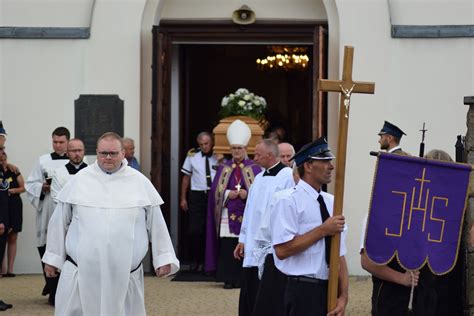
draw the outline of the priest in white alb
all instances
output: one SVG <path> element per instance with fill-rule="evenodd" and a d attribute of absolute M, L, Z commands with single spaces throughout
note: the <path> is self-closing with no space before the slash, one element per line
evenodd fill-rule
<path fill-rule="evenodd" d="M 156 274 L 161 277 L 176 273 L 180 267 L 160 208 L 163 201 L 149 180 L 139 172 L 128 166 L 124 154 L 122 139 L 116 133 L 106 133 L 99 138 L 97 145 L 97 161 L 73 177 L 65 186 L 58 196 L 58 204 L 49 224 L 47 247 L 43 260 L 46 264 L 45 271 L 47 275 L 54 275 L 61 269 L 60 279 L 56 297 L 55 315 L 145 315 L 143 269 L 141 263 L 148 249 L 148 243 L 152 243 L 153 264 Z"/>

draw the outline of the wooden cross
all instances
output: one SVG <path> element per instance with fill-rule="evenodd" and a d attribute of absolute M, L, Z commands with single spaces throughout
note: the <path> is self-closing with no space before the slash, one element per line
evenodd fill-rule
<path fill-rule="evenodd" d="M 354 48 L 350 46 L 345 46 L 342 80 L 332 80 L 318 79 L 318 91 L 337 92 L 341 93 L 339 113 L 339 128 L 338 147 L 336 161 L 335 200 L 333 210 L 333 216 L 342 215 L 343 200 L 344 194 L 344 181 L 346 158 L 347 140 L 347 136 L 351 95 L 354 93 L 374 94 L 375 87 L 375 83 L 371 82 L 360 82 L 352 80 L 352 73 Z M 340 233 L 332 237 L 331 245 L 329 278 L 328 291 L 328 311 L 333 310 L 337 304 L 337 298 L 339 271 Z"/>

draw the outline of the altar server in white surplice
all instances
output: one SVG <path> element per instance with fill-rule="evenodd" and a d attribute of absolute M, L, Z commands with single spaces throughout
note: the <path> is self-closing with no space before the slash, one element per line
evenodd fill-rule
<path fill-rule="evenodd" d="M 97 162 L 86 168 L 70 179 L 58 196 L 58 203 L 49 225 L 47 249 L 42 261 L 46 262 L 45 271 L 48 275 L 55 275 L 61 269 L 60 279 L 56 297 L 55 315 L 145 315 L 143 269 L 141 263 L 147 252 L 149 240 L 152 244 L 152 256 L 156 275 L 161 277 L 176 273 L 180 267 L 160 208 L 163 201 L 149 180 L 139 172 L 128 166 L 124 154 L 122 139 L 116 133 L 106 133 L 99 138 L 97 146 Z"/>
<path fill-rule="evenodd" d="M 48 224 L 54 210 L 55 205 L 50 192 L 51 188 L 52 175 L 56 169 L 65 165 L 69 160 L 67 154 L 67 145 L 70 138 L 70 133 L 68 129 L 64 127 L 57 127 L 52 134 L 52 145 L 54 152 L 40 156 L 27 179 L 25 187 L 28 199 L 36 210 L 36 228 L 37 246 L 40 258 L 43 256 L 46 248 L 46 237 L 48 228 Z M 48 301 L 51 306 L 55 304 L 54 299 L 58 281 L 58 277 L 52 278 L 48 278 L 45 274 L 45 279 L 46 283 L 42 291 L 42 295 L 49 295 Z"/>
<path fill-rule="evenodd" d="M 51 195 L 55 203 L 54 205 L 56 206 L 56 200 L 59 193 L 65 185 L 71 178 L 73 176 L 81 170 L 89 165 L 84 161 L 85 149 L 84 143 L 80 139 L 74 138 L 69 141 L 67 147 L 67 153 L 69 158 L 69 162 L 65 165 L 56 169 L 53 174 L 52 178 L 51 188 L 50 186 Z"/>
<path fill-rule="evenodd" d="M 239 236 L 239 242 L 234 251 L 235 258 L 243 258 L 243 268 L 241 289 L 239 301 L 239 315 L 257 315 L 254 310 L 259 285 L 258 272 L 258 267 L 259 263 L 255 255 L 255 248 L 258 246 L 255 238 L 260 229 L 262 223 L 262 219 L 275 192 L 295 186 L 292 169 L 280 162 L 279 155 L 278 145 L 269 139 L 265 139 L 258 142 L 256 146 L 254 160 L 266 170 L 258 174 L 250 188 L 244 212 L 243 222 Z"/>

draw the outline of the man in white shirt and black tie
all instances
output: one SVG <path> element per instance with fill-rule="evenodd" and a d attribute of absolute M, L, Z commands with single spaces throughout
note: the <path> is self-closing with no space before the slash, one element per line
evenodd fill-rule
<path fill-rule="evenodd" d="M 329 254 L 330 236 L 345 231 L 345 218 L 341 215 L 332 217 L 334 196 L 321 190 L 323 185 L 330 183 L 333 169 L 332 161 L 335 157 L 331 152 L 325 139 L 321 138 L 304 146 L 294 157 L 301 179 L 295 187 L 293 192 L 280 198 L 273 209 L 271 218 L 272 240 L 276 255 L 275 266 L 288 277 L 284 298 L 285 315 L 343 315 L 348 301 L 348 271 L 344 255 L 346 254 L 345 233 L 341 235 L 340 262 L 338 296 L 336 308 L 328 313 L 327 308 L 327 290 L 329 271 Z"/>
<path fill-rule="evenodd" d="M 191 270 L 202 270 L 204 261 L 206 225 L 207 214 L 208 196 L 216 171 L 218 162 L 216 157 L 213 153 L 213 142 L 211 134 L 207 132 L 200 132 L 197 137 L 197 142 L 200 148 L 189 150 L 186 158 L 181 169 L 183 176 L 181 185 L 180 200 L 180 206 L 183 211 L 188 213 L 189 218 L 188 233 L 190 244 L 191 266 Z M 189 198 L 188 204 L 187 194 L 190 187 Z"/>

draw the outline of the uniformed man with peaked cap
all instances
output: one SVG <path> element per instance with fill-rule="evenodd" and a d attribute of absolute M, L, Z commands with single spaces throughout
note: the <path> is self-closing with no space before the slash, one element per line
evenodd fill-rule
<path fill-rule="evenodd" d="M 286 274 L 288 279 L 284 297 L 285 315 L 326 315 L 327 311 L 327 294 L 329 271 L 330 236 L 342 232 L 339 262 L 339 288 L 336 308 L 327 315 L 332 315 L 344 314 L 348 299 L 348 272 L 345 257 L 346 250 L 345 239 L 345 220 L 343 215 L 332 216 L 334 196 L 321 190 L 323 185 L 331 182 L 332 171 L 335 169 L 331 161 L 335 158 L 324 138 L 320 138 L 315 141 L 306 145 L 293 157 L 301 177 L 293 192 L 279 199 L 276 203 L 271 215 L 272 240 L 276 255 L 275 265 L 282 273 Z"/>
<path fill-rule="evenodd" d="M 419 271 L 412 273 L 402 268 L 396 259 L 394 258 L 385 265 L 377 265 L 369 259 L 364 249 L 365 237 L 368 215 L 363 218 L 360 243 L 361 267 L 372 275 L 372 280 L 373 286 L 371 302 L 372 307 L 371 316 L 377 316 L 382 315 L 386 316 L 404 315 L 408 314 L 408 303 L 410 295 L 410 288 L 412 284 L 417 287 L 419 279 Z M 386 150 L 387 152 L 402 155 L 410 155 L 403 151 L 399 145 L 402 136 L 406 135 L 399 127 L 389 122 L 385 121 L 381 130 L 378 134 L 380 137 L 379 141 L 382 150 Z"/>
<path fill-rule="evenodd" d="M 385 150 L 389 153 L 406 154 L 408 153 L 403 152 L 399 144 L 403 135 L 406 135 L 400 128 L 393 124 L 387 121 L 385 121 L 383 126 L 381 130 L 378 134 L 380 137 L 379 142 L 381 150 Z"/>

